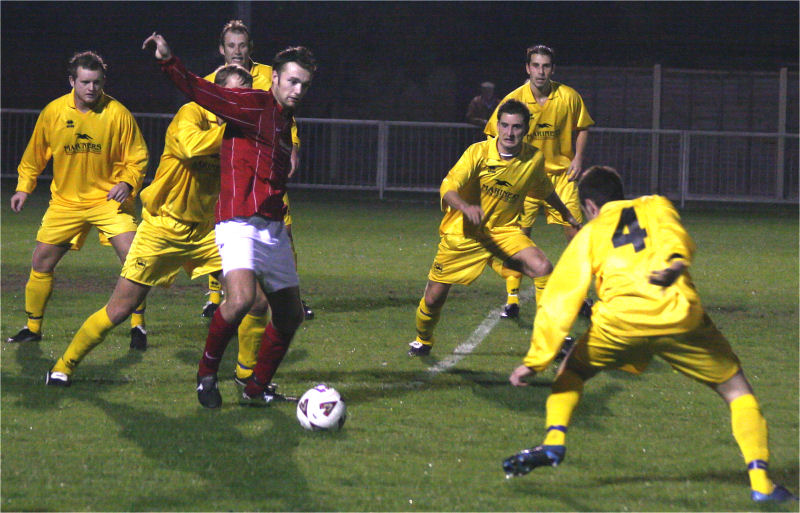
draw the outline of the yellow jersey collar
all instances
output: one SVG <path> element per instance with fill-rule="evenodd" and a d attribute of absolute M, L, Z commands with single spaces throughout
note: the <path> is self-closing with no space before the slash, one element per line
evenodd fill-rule
<path fill-rule="evenodd" d="M 497 136 L 489 136 L 487 139 L 488 148 L 487 155 L 487 164 L 492 165 L 506 165 L 516 160 L 526 159 L 531 150 L 528 144 L 523 143 L 520 151 L 516 156 L 509 160 L 506 160 L 501 157 L 497 148 Z"/>

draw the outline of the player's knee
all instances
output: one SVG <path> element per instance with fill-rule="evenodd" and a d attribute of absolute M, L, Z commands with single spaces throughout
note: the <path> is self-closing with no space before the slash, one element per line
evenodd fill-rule
<path fill-rule="evenodd" d="M 293 307 L 284 312 L 279 315 L 274 313 L 272 322 L 275 327 L 280 333 L 290 335 L 296 331 L 302 323 L 304 319 L 304 311 L 301 303 L 298 302 L 297 307 Z"/>
<path fill-rule="evenodd" d="M 112 301 L 106 305 L 106 312 L 110 320 L 115 326 L 120 324 L 134 312 L 137 306 L 135 303 L 118 303 Z"/>

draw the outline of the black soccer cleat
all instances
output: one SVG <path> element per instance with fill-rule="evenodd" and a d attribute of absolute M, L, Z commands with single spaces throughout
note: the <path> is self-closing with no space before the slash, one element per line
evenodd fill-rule
<path fill-rule="evenodd" d="M 218 387 L 217 377 L 216 373 L 203 376 L 197 375 L 197 393 L 200 404 L 206 408 L 219 408 L 223 402 Z"/>
<path fill-rule="evenodd" d="M 139 325 L 134 327 L 130 331 L 130 349 L 141 351 L 147 351 L 147 332 L 143 326 Z"/>
<path fill-rule="evenodd" d="M 504 306 L 504 310 L 500 315 L 501 318 L 508 319 L 515 319 L 519 318 L 519 314 L 520 310 L 519 304 L 513 303 L 515 304 L 507 304 Z"/>
<path fill-rule="evenodd" d="M 524 450 L 504 460 L 502 465 L 507 478 L 525 475 L 537 467 L 546 466 L 556 467 L 563 459 L 566 451 L 566 447 L 562 445 L 541 445 L 534 448 Z"/>
<path fill-rule="evenodd" d="M 71 377 L 65 373 L 59 372 L 55 372 L 51 370 L 46 373 L 45 384 L 46 386 L 61 387 L 69 387 L 71 384 Z"/>
<path fill-rule="evenodd" d="M 777 502 L 798 501 L 798 497 L 791 493 L 784 487 L 776 484 L 773 490 L 770 494 L 763 494 L 754 490 L 751 491 L 751 499 L 756 502 Z"/>
<path fill-rule="evenodd" d="M 25 325 L 18 333 L 11 337 L 7 338 L 6 342 L 16 343 L 31 342 L 36 342 L 41 341 L 42 337 L 41 333 L 37 333 L 33 332 Z"/>
<path fill-rule="evenodd" d="M 575 343 L 574 337 L 570 336 L 566 336 L 558 353 L 555 358 L 555 362 L 559 363 L 564 360 L 571 350 Z"/>
<path fill-rule="evenodd" d="M 305 301 L 301 300 L 302 305 L 304 313 L 304 317 L 306 320 L 310 320 L 314 319 L 314 311 L 309 307 Z"/>
<path fill-rule="evenodd" d="M 201 317 L 208 319 L 211 319 L 219 306 L 219 304 L 208 301 L 204 306 L 201 313 Z"/>
<path fill-rule="evenodd" d="M 428 344 L 424 344 L 414 339 L 409 345 L 409 349 L 407 353 L 410 357 L 425 356 L 429 355 L 433 345 Z"/>
<path fill-rule="evenodd" d="M 590 298 L 586 298 L 582 304 L 579 311 L 579 315 L 587 318 L 591 318 L 593 302 Z"/>
<path fill-rule="evenodd" d="M 299 398 L 281 394 L 276 391 L 277 387 L 274 383 L 270 383 L 263 391 L 253 396 L 249 395 L 243 389 L 239 402 L 240 405 L 245 406 L 262 407 L 269 406 L 274 402 L 298 402 Z"/>

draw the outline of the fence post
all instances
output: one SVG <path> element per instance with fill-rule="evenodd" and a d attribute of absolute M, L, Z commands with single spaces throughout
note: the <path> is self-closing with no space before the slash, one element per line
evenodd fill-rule
<path fill-rule="evenodd" d="M 652 109 L 652 130 L 658 130 L 661 128 L 660 124 L 662 77 L 660 63 L 653 66 L 653 86 Z M 651 136 L 651 158 L 650 181 L 650 193 L 660 193 L 659 183 L 660 143 L 660 134 L 654 131 Z"/>
<path fill-rule="evenodd" d="M 377 174 L 376 179 L 379 192 L 379 199 L 383 199 L 387 181 L 388 167 L 388 125 L 386 121 L 381 121 L 378 126 L 377 168 Z"/>
<path fill-rule="evenodd" d="M 785 174 L 785 154 L 787 106 L 787 68 L 783 67 L 780 71 L 779 76 L 778 121 L 777 132 L 778 130 L 776 173 L 776 199 L 782 200 L 784 196 Z"/>
<path fill-rule="evenodd" d="M 684 208 L 689 189 L 689 173 L 690 151 L 690 134 L 686 131 L 682 131 L 680 137 L 680 162 L 679 166 L 680 178 L 680 200 L 681 208 Z"/>

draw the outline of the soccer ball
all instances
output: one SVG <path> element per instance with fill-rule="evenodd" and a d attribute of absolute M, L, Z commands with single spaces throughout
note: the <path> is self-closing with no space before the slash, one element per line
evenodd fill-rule
<path fill-rule="evenodd" d="M 297 417 L 302 427 L 310 431 L 329 430 L 339 430 L 346 421 L 346 406 L 340 395 L 335 389 L 324 384 L 320 384 L 305 392 L 299 400 L 297 408 Z"/>

